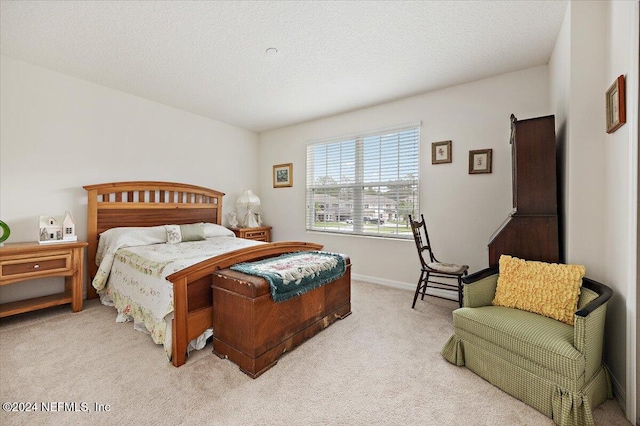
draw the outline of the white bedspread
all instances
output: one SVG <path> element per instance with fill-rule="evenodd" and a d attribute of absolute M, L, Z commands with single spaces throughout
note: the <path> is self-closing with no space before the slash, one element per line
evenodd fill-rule
<path fill-rule="evenodd" d="M 208 232 L 207 235 L 218 235 L 200 241 L 184 242 L 176 244 L 166 244 L 166 232 L 164 226 L 141 228 L 114 228 L 102 234 L 96 260 L 100 267 L 92 284 L 97 289 L 103 304 L 114 306 L 118 309 L 118 322 L 133 321 L 136 329 L 148 332 L 155 343 L 164 345 L 166 354 L 171 357 L 171 320 L 173 316 L 173 287 L 166 277 L 177 271 L 209 258 L 234 250 L 264 243 L 237 238 L 232 232 L 222 227 L 213 228 L 215 232 Z M 198 342 L 192 342 L 191 348 L 200 349 L 211 334 L 210 330 L 202 335 Z"/>

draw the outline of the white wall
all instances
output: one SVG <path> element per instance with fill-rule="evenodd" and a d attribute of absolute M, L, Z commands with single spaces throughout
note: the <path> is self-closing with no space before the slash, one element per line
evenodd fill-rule
<path fill-rule="evenodd" d="M 632 374 L 635 370 L 631 362 L 634 358 L 632 335 L 637 339 L 637 330 L 634 289 L 636 289 L 637 278 L 635 269 L 638 261 L 635 249 L 637 234 L 635 230 L 637 203 L 637 185 L 632 185 L 634 166 L 637 173 L 637 136 L 634 142 L 631 138 L 631 129 L 635 120 L 628 120 L 628 124 L 624 125 L 612 134 L 605 134 L 604 145 L 606 146 L 604 159 L 605 165 L 605 212 L 604 265 L 606 269 L 606 282 L 612 282 L 621 296 L 613 301 L 607 340 L 613 350 L 607 358 L 625 364 L 624 368 L 618 368 L 616 377 L 627 372 L 624 387 L 626 395 L 626 406 L 629 420 L 635 419 L 630 409 L 636 400 L 635 381 Z M 632 2 L 617 1 L 606 3 L 608 18 L 605 23 L 607 36 L 605 48 L 607 53 L 605 72 L 604 91 L 621 74 L 627 78 L 627 96 L 631 95 L 633 87 L 637 91 L 637 70 L 635 76 L 629 73 L 632 60 L 638 61 L 637 48 L 635 57 L 629 55 L 632 50 L 632 20 L 634 9 Z M 625 103 L 632 114 L 638 99 L 631 96 Z M 619 323 L 625 323 L 625 327 L 618 327 Z M 639 9 L 635 6 L 635 17 Z"/>
<path fill-rule="evenodd" d="M 568 191 L 568 181 L 567 177 L 570 173 L 570 164 L 567 158 L 568 152 L 567 145 L 571 139 L 569 135 L 570 109 L 569 101 L 571 84 L 570 73 L 570 30 L 571 8 L 568 6 L 562 26 L 549 62 L 550 86 L 550 95 L 551 109 L 555 116 L 556 134 L 556 152 L 557 164 L 559 228 L 561 236 L 561 258 L 566 260 L 566 254 L 567 228 L 566 224 L 567 212 L 565 198 Z"/>
<path fill-rule="evenodd" d="M 637 27 L 637 2 L 571 2 L 549 64 L 552 109 L 558 118 L 558 145 L 565 162 L 562 206 L 565 218 L 566 258 L 568 262 L 585 264 L 588 276 L 604 283 L 615 291 L 608 306 L 605 341 L 605 362 L 611 371 L 614 390 L 624 408 L 630 421 L 634 420 L 636 393 L 634 376 L 636 371 L 634 349 L 637 330 L 635 300 L 637 280 L 637 184 L 638 157 L 637 152 L 637 121 L 633 120 L 609 136 L 605 130 L 605 92 L 619 74 L 627 75 L 627 80 L 635 90 L 636 96 L 627 100 L 627 107 L 637 105 L 637 64 L 634 73 L 629 74 L 631 64 L 638 61 L 637 43 L 631 44 L 634 22 Z M 631 135 L 635 128 L 635 140 Z"/>
<path fill-rule="evenodd" d="M 305 232 L 305 167 L 306 145 L 312 141 L 418 121 L 422 121 L 421 135 L 420 208 L 428 222 L 431 240 L 440 261 L 469 264 L 472 272 L 488 266 L 488 239 L 511 210 L 511 148 L 509 142 L 511 112 L 521 119 L 550 114 L 547 66 L 541 66 L 453 87 L 341 115 L 262 133 L 260 139 L 259 189 L 265 222 L 273 227 L 274 238 L 278 240 L 303 240 L 323 243 L 327 250 L 348 253 L 351 257 L 354 274 L 366 276 L 377 282 L 414 288 L 419 275 L 419 263 L 413 240 L 395 240 Z M 493 148 L 493 174 L 468 175 L 468 150 Z M 293 162 L 294 184 L 292 188 L 272 188 L 272 165 Z M 452 140 L 452 164 L 431 165 L 431 142 Z"/>
<path fill-rule="evenodd" d="M 86 221 L 87 199 L 83 185 L 115 181 L 138 180 L 176 181 L 213 188 L 225 192 L 225 211 L 229 211 L 243 187 L 254 187 L 257 181 L 258 138 L 255 133 L 25 63 L 1 55 L 0 64 L 0 218 L 12 228 L 9 242 L 38 240 L 38 215 L 57 215 L 69 210 L 75 217 L 79 239 L 86 239 Z M 0 287 L 0 298 L 2 302 L 61 291 L 62 278 L 50 283 L 47 279 Z"/>

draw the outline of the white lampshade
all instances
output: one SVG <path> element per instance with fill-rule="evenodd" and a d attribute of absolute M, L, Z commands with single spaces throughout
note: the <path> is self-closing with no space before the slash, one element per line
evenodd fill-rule
<path fill-rule="evenodd" d="M 236 210 L 240 226 L 245 227 L 256 227 L 260 226 L 255 215 L 259 211 L 260 201 L 259 197 L 254 194 L 251 190 L 248 189 L 243 191 L 236 201 Z"/>

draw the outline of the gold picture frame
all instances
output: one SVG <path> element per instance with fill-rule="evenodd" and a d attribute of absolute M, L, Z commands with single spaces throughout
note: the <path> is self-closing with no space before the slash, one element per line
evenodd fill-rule
<path fill-rule="evenodd" d="M 485 149 L 481 150 L 469 150 L 469 174 L 473 174 L 492 173 L 492 149 Z"/>
<path fill-rule="evenodd" d="M 436 164 L 451 163 L 452 161 L 452 150 L 451 152 L 452 141 L 451 140 L 447 141 L 436 142 L 432 143 L 432 164 Z"/>
<path fill-rule="evenodd" d="M 624 124 L 626 123 L 626 113 L 625 90 L 625 79 L 623 75 L 620 75 L 616 80 L 609 88 L 606 93 L 606 129 L 607 133 L 613 133 Z"/>
<path fill-rule="evenodd" d="M 284 163 L 286 164 L 273 165 L 273 188 L 292 187 L 293 183 L 292 163 Z"/>

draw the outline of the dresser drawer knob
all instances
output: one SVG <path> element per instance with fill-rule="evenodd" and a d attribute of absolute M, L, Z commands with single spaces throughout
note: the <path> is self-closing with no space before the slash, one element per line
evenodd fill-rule
<path fill-rule="evenodd" d="M 36 264 L 32 267 L 35 269 L 39 269 L 40 267 L 40 265 L 38 264 Z"/>

